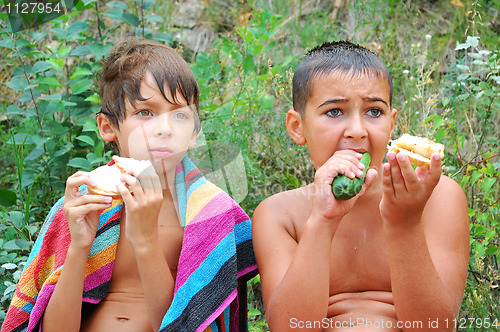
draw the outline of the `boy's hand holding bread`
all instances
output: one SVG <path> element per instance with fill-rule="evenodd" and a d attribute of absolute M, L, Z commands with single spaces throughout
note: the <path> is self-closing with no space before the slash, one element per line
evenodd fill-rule
<path fill-rule="evenodd" d="M 388 163 L 382 165 L 382 174 L 383 198 L 380 204 L 380 211 L 385 220 L 390 221 L 395 220 L 404 221 L 405 226 L 411 225 L 412 221 L 416 223 L 420 222 L 424 207 L 441 177 L 441 161 L 444 155 L 444 146 L 429 139 L 404 134 L 399 139 L 392 141 L 388 147 L 389 151 L 387 155 Z M 415 171 L 411 166 L 411 164 L 418 166 Z"/>

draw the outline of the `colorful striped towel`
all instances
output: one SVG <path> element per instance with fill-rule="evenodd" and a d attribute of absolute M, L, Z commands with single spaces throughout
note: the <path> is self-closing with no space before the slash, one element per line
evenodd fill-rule
<path fill-rule="evenodd" d="M 185 157 L 176 170 L 176 188 L 178 199 L 180 216 L 185 228 L 184 237 L 178 267 L 173 301 L 162 322 L 161 331 L 241 331 L 246 329 L 246 284 L 241 277 L 256 269 L 251 238 L 251 226 L 249 218 L 239 206 L 223 191 L 205 179 L 189 158 Z M 70 239 L 70 235 L 60 199 L 51 210 L 41 230 L 17 287 L 1 331 L 38 331 L 44 310 L 54 289 L 63 266 Z M 98 303 L 107 295 L 118 241 L 120 216 L 123 205 L 120 201 L 114 201 L 112 206 L 101 213 L 99 227 L 87 263 L 83 297 L 83 302 Z"/>

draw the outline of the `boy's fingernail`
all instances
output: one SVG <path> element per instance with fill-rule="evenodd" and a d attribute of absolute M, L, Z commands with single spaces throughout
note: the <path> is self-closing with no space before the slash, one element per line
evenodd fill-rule
<path fill-rule="evenodd" d="M 396 156 L 395 154 L 391 153 L 389 154 L 387 155 L 389 156 L 387 156 L 389 160 L 394 160 Z"/>
<path fill-rule="evenodd" d="M 401 153 L 397 155 L 399 161 L 401 161 L 405 160 L 406 156 L 405 154 L 401 154 Z"/>
<path fill-rule="evenodd" d="M 105 200 L 107 203 L 111 203 L 113 199 L 112 197 L 107 196 L 106 195 Z"/>

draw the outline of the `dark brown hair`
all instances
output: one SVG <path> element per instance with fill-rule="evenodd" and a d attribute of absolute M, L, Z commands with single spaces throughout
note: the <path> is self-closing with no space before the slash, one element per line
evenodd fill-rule
<path fill-rule="evenodd" d="M 387 79 L 390 87 L 390 103 L 392 104 L 393 85 L 391 76 L 387 68 L 376 54 L 359 45 L 354 44 L 347 41 L 332 42 L 325 43 L 313 49 L 306 54 L 298 66 L 294 74 L 293 81 L 293 103 L 294 109 L 304 116 L 305 109 L 306 105 L 312 94 L 312 89 L 313 81 L 322 75 L 327 75 L 335 71 L 345 74 L 352 73 L 353 77 L 360 74 L 369 75 L 374 75 L 379 78 L 384 77 Z"/>
<path fill-rule="evenodd" d="M 137 38 L 130 38 L 119 43 L 112 49 L 108 58 L 103 61 L 102 69 L 99 74 L 99 91 L 101 99 L 101 112 L 108 117 L 113 124 L 119 128 L 119 123 L 126 117 L 125 98 L 134 106 L 137 100 L 142 101 L 146 99 L 140 95 L 140 85 L 147 71 L 151 72 L 164 98 L 171 104 L 180 104 L 176 97 L 177 90 L 190 105 L 194 106 L 195 122 L 195 131 L 200 130 L 200 123 L 198 110 L 199 106 L 199 88 L 193 73 L 188 65 L 174 49 L 154 41 Z M 172 99 L 171 101 L 165 93 L 165 84 L 168 88 Z"/>

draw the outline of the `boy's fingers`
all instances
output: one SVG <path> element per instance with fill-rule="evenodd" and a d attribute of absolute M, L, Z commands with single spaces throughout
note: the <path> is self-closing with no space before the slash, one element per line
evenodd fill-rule
<path fill-rule="evenodd" d="M 108 196 L 97 195 L 93 195 L 89 194 L 90 195 L 82 195 L 79 197 L 75 199 L 71 200 L 66 203 L 65 204 L 66 207 L 75 207 L 82 206 L 95 203 L 98 204 L 107 204 L 112 202 L 112 198 Z"/>
<path fill-rule="evenodd" d="M 120 182 L 116 184 L 116 187 L 121 196 L 122 196 L 123 200 L 127 202 L 127 201 L 130 202 L 133 198 L 131 191 L 125 186 L 125 183 L 129 184 L 126 182 Z M 138 193 L 134 192 L 134 196 L 135 195 Z"/>
<path fill-rule="evenodd" d="M 382 174 L 382 184 L 384 196 L 393 196 L 395 195 L 394 188 L 392 181 L 391 170 L 391 165 L 388 163 L 384 163 L 381 168 Z"/>
<path fill-rule="evenodd" d="M 420 186 L 420 182 L 413 169 L 410 162 L 408 157 L 404 154 L 399 153 L 397 156 L 398 163 L 401 171 L 403 182 L 408 190 L 410 192 L 416 189 Z"/>
<path fill-rule="evenodd" d="M 362 194 L 368 190 L 370 188 L 374 181 L 377 176 L 377 170 L 371 168 L 367 170 L 366 178 L 361 191 L 360 194 Z"/>
<path fill-rule="evenodd" d="M 403 177 L 401 173 L 401 169 L 397 160 L 396 160 L 398 157 L 395 153 L 393 157 L 391 152 L 389 153 L 388 154 L 388 160 L 390 165 L 390 169 L 392 184 L 393 185 L 395 194 L 399 191 L 406 190 L 406 188 Z"/>
<path fill-rule="evenodd" d="M 438 153 L 434 153 L 431 157 L 431 162 L 429 171 L 425 179 L 424 184 L 427 190 L 433 190 L 434 188 L 438 183 L 440 179 L 441 173 L 441 157 Z"/>
<path fill-rule="evenodd" d="M 69 177 L 66 182 L 65 195 L 65 200 L 73 199 L 82 196 L 79 191 L 79 187 L 83 185 L 92 186 L 96 185 L 91 181 L 90 176 L 88 172 L 78 171 L 78 172 Z"/>
<path fill-rule="evenodd" d="M 107 208 L 111 206 L 111 203 L 91 203 L 87 204 L 74 207 L 73 208 L 72 214 L 76 215 L 83 216 L 93 211 L 99 211 Z"/>

